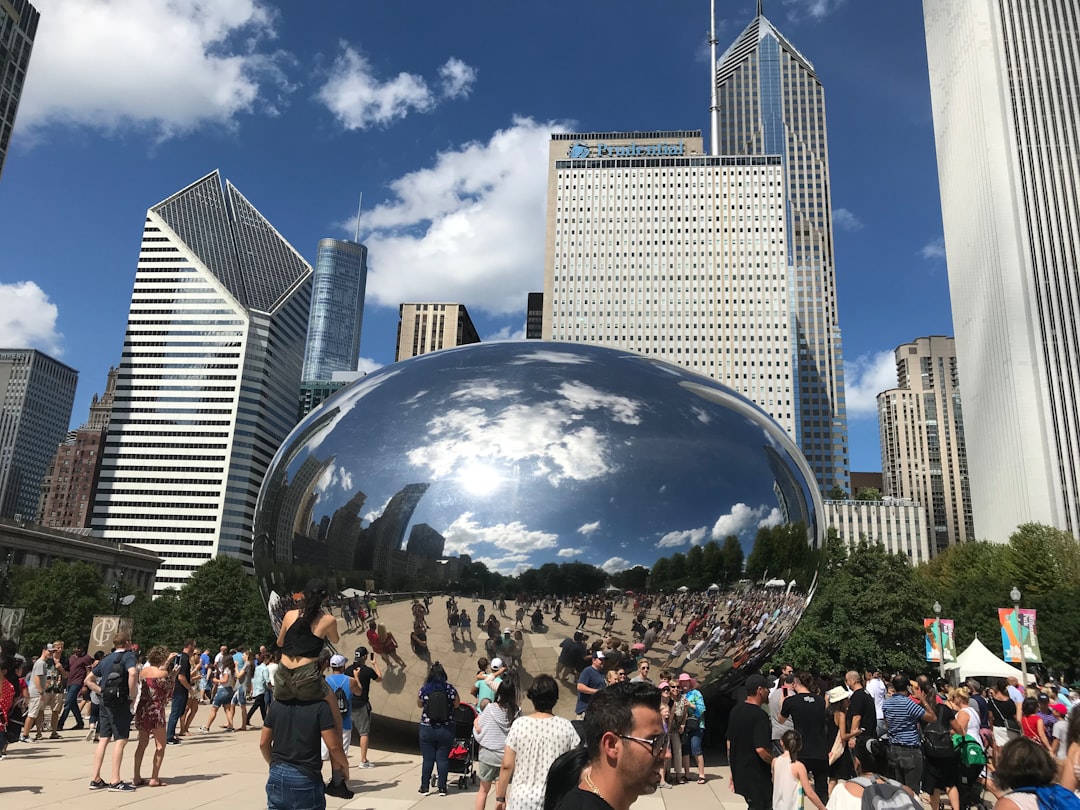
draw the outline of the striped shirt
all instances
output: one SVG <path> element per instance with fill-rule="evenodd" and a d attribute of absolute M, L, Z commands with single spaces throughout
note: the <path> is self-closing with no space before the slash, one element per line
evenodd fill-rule
<path fill-rule="evenodd" d="M 925 716 L 925 709 L 921 704 L 913 701 L 909 696 L 901 694 L 895 694 L 885 699 L 883 703 L 883 714 L 888 727 L 889 739 L 892 744 L 905 746 L 916 747 L 920 745 L 921 737 L 918 722 Z"/>

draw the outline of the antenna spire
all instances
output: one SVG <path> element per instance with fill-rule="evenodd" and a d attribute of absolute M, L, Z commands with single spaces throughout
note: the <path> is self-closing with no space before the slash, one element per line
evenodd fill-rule
<path fill-rule="evenodd" d="M 757 0 L 757 16 L 763 16 L 763 0 Z"/>
<path fill-rule="evenodd" d="M 719 151 L 718 139 L 719 135 L 719 114 L 718 93 L 716 80 L 717 64 L 717 49 L 715 0 L 711 0 L 711 22 L 709 40 L 711 54 L 710 63 L 710 82 L 711 94 L 710 119 L 711 127 L 710 154 L 714 156 L 718 155 Z M 758 0 L 759 7 L 762 0 Z"/>
<path fill-rule="evenodd" d="M 357 213 L 356 222 L 355 236 L 354 241 L 359 244 L 360 222 L 360 214 L 362 206 L 362 197 L 363 195 L 362 192 L 360 194 Z"/>

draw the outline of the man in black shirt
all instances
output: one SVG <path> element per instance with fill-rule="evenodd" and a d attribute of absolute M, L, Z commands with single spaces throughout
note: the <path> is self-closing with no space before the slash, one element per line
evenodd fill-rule
<path fill-rule="evenodd" d="M 556 678 L 568 678 L 576 680 L 580 672 L 587 663 L 586 658 L 590 652 L 583 642 L 584 635 L 576 631 L 571 638 L 564 639 L 560 644 L 561 650 L 557 663 L 556 672 Z"/>
<path fill-rule="evenodd" d="M 175 682 L 169 717 L 166 730 L 166 742 L 173 745 L 180 744 L 180 739 L 175 735 L 176 726 L 186 709 L 191 687 L 190 657 L 194 651 L 195 645 L 194 639 L 189 639 L 185 641 L 182 653 L 176 657 L 177 676 Z"/>
<path fill-rule="evenodd" d="M 589 759 L 577 787 L 569 791 L 558 800 L 556 810 L 627 810 L 639 796 L 655 792 L 660 781 L 659 770 L 663 765 L 668 743 L 660 713 L 660 692 L 653 684 L 621 682 L 611 685 L 593 696 L 584 717 L 584 737 Z M 496 797 L 497 802 L 505 802 L 505 797 Z"/>
<path fill-rule="evenodd" d="M 854 670 L 846 673 L 845 679 L 847 687 L 852 692 L 846 714 L 846 720 L 848 748 L 853 749 L 857 738 L 862 737 L 871 738 L 876 736 L 876 708 L 874 700 L 865 689 L 862 676 L 859 672 Z"/>
<path fill-rule="evenodd" d="M 324 788 L 321 772 L 322 768 L 320 738 L 329 751 L 333 770 L 348 771 L 348 763 L 343 750 L 341 735 L 335 728 L 334 712 L 326 700 L 308 702 L 275 700 L 268 710 L 261 733 L 260 749 L 270 768 L 266 789 L 269 810 L 290 810 L 297 807 L 325 807 L 325 794 L 352 799 L 353 793 L 343 782 L 331 784 L 332 792 Z"/>
<path fill-rule="evenodd" d="M 815 790 L 824 805 L 828 800 L 828 749 L 825 730 L 826 710 L 824 699 L 819 695 L 811 693 L 810 688 L 813 683 L 813 678 L 808 672 L 796 672 L 793 684 L 796 692 L 782 703 L 780 722 L 785 722 L 789 717 L 793 721 L 794 729 L 801 734 L 803 745 L 799 757 L 814 780 Z"/>
<path fill-rule="evenodd" d="M 362 769 L 375 767 L 368 759 L 368 752 L 371 721 L 370 686 L 372 681 L 381 682 L 381 674 L 378 670 L 374 655 L 369 656 L 368 650 L 364 647 L 360 647 L 355 650 L 353 664 L 344 671 L 350 677 L 351 697 L 351 710 L 352 728 L 359 738 Z"/>
<path fill-rule="evenodd" d="M 762 703 L 768 699 L 769 689 L 768 681 L 761 674 L 753 674 L 747 678 L 746 685 L 747 696 L 744 702 L 734 706 L 729 716 L 727 731 L 727 755 L 731 771 L 732 789 L 746 800 L 749 810 L 769 810 L 772 806 L 772 791 L 770 731 L 770 718 L 762 708 Z"/>

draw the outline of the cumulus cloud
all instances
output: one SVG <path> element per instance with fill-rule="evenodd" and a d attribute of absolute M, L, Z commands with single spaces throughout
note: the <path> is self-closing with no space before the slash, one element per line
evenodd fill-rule
<path fill-rule="evenodd" d="M 357 370 L 366 374 L 377 370 L 383 367 L 383 364 L 371 358 L 360 357 L 358 360 L 358 366 Z"/>
<path fill-rule="evenodd" d="M 0 345 L 9 348 L 36 348 L 56 357 L 63 353 L 62 341 L 63 335 L 56 330 L 58 307 L 49 300 L 48 295 L 33 281 L 22 281 L 13 283 L 0 283 Z"/>
<path fill-rule="evenodd" d="M 509 555 L 501 557 L 481 556 L 475 558 L 476 561 L 484 564 L 488 570 L 509 576 L 517 576 L 534 567 L 521 555 Z"/>
<path fill-rule="evenodd" d="M 611 557 L 599 567 L 608 574 L 613 574 L 631 567 L 630 561 L 620 557 Z"/>
<path fill-rule="evenodd" d="M 783 514 L 778 507 L 774 507 L 765 518 L 758 522 L 758 528 L 771 528 L 780 525 L 783 521 Z"/>
<path fill-rule="evenodd" d="M 695 529 L 680 531 L 674 531 L 666 533 L 656 545 L 660 548 L 679 547 L 687 544 L 694 545 L 700 544 L 704 539 L 708 532 L 708 527 L 700 527 Z"/>
<path fill-rule="evenodd" d="M 211 4 L 199 0 L 38 0 L 41 19 L 19 114 L 20 126 L 34 128 L 53 123 L 79 125 L 110 131 L 127 125 L 148 129 L 161 139 L 193 130 L 207 123 L 232 126 L 238 114 L 257 111 L 275 114 L 292 89 L 284 70 L 294 62 L 290 55 L 272 47 L 276 12 L 263 0 L 217 0 Z"/>
<path fill-rule="evenodd" d="M 507 341 L 520 341 L 525 340 L 525 329 L 523 326 L 518 328 L 511 326 L 503 326 L 495 332 L 482 338 L 484 342 Z"/>
<path fill-rule="evenodd" d="M 362 214 L 360 225 L 370 252 L 368 295 L 378 305 L 396 307 L 401 301 L 420 300 L 466 301 L 470 307 L 496 314 L 521 312 L 524 303 L 522 290 L 538 288 L 543 264 L 549 134 L 566 128 L 557 124 L 518 117 L 508 128 L 497 131 L 485 142 L 472 142 L 438 155 L 433 165 L 402 176 L 390 184 L 392 199 Z M 345 228 L 352 230 L 355 218 Z"/>
<path fill-rule="evenodd" d="M 761 506 L 753 508 L 742 502 L 733 505 L 730 512 L 718 518 L 712 529 L 711 534 L 712 539 L 718 540 L 731 535 L 738 535 L 750 528 L 756 528 L 759 522 L 766 515 L 767 507 Z"/>
<path fill-rule="evenodd" d="M 586 523 L 577 528 L 577 532 L 586 536 L 590 535 L 596 531 L 601 525 L 600 521 Z"/>
<path fill-rule="evenodd" d="M 467 97 L 477 72 L 459 59 L 451 58 L 439 70 L 442 86 L 442 93 L 435 92 L 422 76 L 402 71 L 392 78 L 381 80 L 366 57 L 343 41 L 340 54 L 334 62 L 325 81 L 315 97 L 327 107 L 346 130 L 362 130 L 374 126 L 386 126 L 414 112 L 430 112 L 445 98 Z"/>
<path fill-rule="evenodd" d="M 849 418 L 877 417 L 877 408 L 876 397 L 880 392 L 897 387 L 896 363 L 894 351 L 881 351 L 874 354 L 861 355 L 851 362 L 845 361 L 845 385 L 847 414 Z"/>
<path fill-rule="evenodd" d="M 919 254 L 923 259 L 930 260 L 942 260 L 946 258 L 944 237 L 940 236 L 932 240 L 926 244 L 920 249 Z"/>
<path fill-rule="evenodd" d="M 849 231 L 856 231 L 860 230 L 864 227 L 862 221 L 852 212 L 848 209 L 844 208 L 835 208 L 833 211 L 833 221 L 834 225 L 842 230 Z"/>
<path fill-rule="evenodd" d="M 477 546 L 484 545 L 492 546 L 515 555 L 527 555 L 533 552 L 551 548 L 557 544 L 558 534 L 547 532 L 530 530 L 520 521 L 483 526 L 475 518 L 473 512 L 465 512 L 453 521 L 443 534 L 446 540 L 444 551 L 448 554 L 472 554 Z M 520 556 L 519 560 L 525 560 L 528 556 Z"/>
<path fill-rule="evenodd" d="M 568 558 L 582 555 L 586 550 L 582 548 L 562 548 L 557 553 L 557 557 Z"/>
<path fill-rule="evenodd" d="M 845 0 L 783 0 L 783 4 L 787 11 L 788 20 L 796 22 L 809 18 L 816 21 L 824 18 L 835 11 L 844 4 Z"/>

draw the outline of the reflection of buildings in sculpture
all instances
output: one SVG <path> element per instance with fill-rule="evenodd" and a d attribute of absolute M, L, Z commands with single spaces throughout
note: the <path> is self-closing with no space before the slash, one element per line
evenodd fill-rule
<path fill-rule="evenodd" d="M 773 486 L 773 491 L 777 500 L 778 508 L 781 514 L 781 522 L 786 524 L 790 522 L 790 517 L 787 497 L 778 481 L 774 481 Z"/>
<path fill-rule="evenodd" d="M 363 530 L 360 513 L 368 497 L 364 492 L 357 491 L 345 505 L 335 510 L 325 533 L 325 544 L 330 564 L 343 566 L 355 560 Z"/>
<path fill-rule="evenodd" d="M 354 568 L 361 570 L 368 570 L 385 577 L 390 575 L 392 552 L 400 550 L 405 537 L 405 533 L 417 505 L 429 487 L 427 483 L 407 484 L 392 497 L 381 515 L 360 532 L 361 542 L 357 543 Z"/>
<path fill-rule="evenodd" d="M 543 338 L 543 310 L 544 292 L 529 292 L 527 300 L 527 308 L 526 331 L 525 337 L 527 340 Z"/>
<path fill-rule="evenodd" d="M 930 558 L 931 552 L 926 510 L 921 505 L 905 499 L 887 498 L 879 501 L 824 501 L 826 526 L 836 530 L 842 540 L 850 547 L 863 540 L 873 543 L 882 543 L 889 552 L 905 556 L 914 564 L 925 562 Z"/>
<path fill-rule="evenodd" d="M 288 563 L 293 561 L 294 539 L 298 534 L 303 538 L 313 507 L 313 503 L 319 497 L 313 491 L 316 484 L 325 471 L 333 464 L 335 456 L 331 456 L 322 461 L 311 455 L 301 464 L 291 482 L 287 482 L 280 493 L 277 508 L 280 510 L 275 522 L 274 559 L 276 563 Z"/>
<path fill-rule="evenodd" d="M 406 549 L 409 554 L 427 560 L 433 560 L 442 557 L 445 539 L 439 532 L 426 523 L 415 524 L 410 531 Z"/>
<path fill-rule="evenodd" d="M 776 449 L 767 443 L 763 448 L 764 453 L 774 477 L 774 491 L 777 496 L 778 506 L 784 518 L 783 523 L 803 522 L 807 526 L 809 538 L 813 544 L 817 535 L 812 528 L 819 523 L 821 516 L 803 513 L 799 508 L 799 514 L 790 514 L 791 505 L 798 506 L 805 503 L 811 509 L 813 505 L 812 499 L 808 504 L 804 499 L 802 489 L 790 466 Z M 812 497 L 812 492 L 806 494 Z"/>

